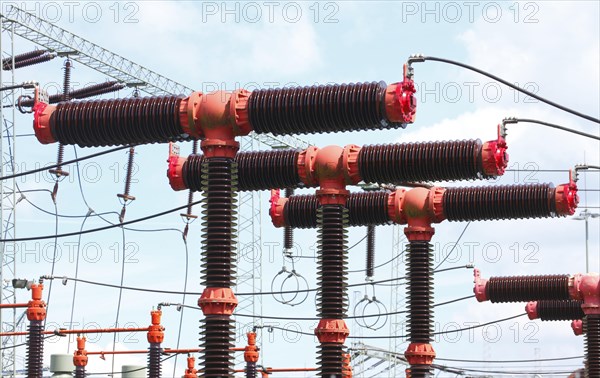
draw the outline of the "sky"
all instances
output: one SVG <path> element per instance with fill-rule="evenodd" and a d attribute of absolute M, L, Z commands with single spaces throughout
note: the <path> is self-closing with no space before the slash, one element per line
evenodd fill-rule
<path fill-rule="evenodd" d="M 425 2 L 416 1 L 196 2 L 2 2 L 2 14 L 13 4 L 186 86 L 203 91 L 385 80 L 388 84 L 402 80 L 402 66 L 410 54 L 419 53 L 456 60 L 483 69 L 558 103 L 596 117 L 600 114 L 600 7 L 595 1 Z M 32 279 L 51 274 L 119 285 L 124 265 L 123 285 L 182 292 L 187 278 L 187 291 L 200 292 L 201 221 L 191 223 L 186 247 L 180 234 L 184 225 L 177 212 L 132 226 L 140 231 L 116 229 L 74 237 L 14 243 L 17 277 Z M 299 136 L 319 146 L 468 139 L 495 140 L 497 123 L 510 116 L 543 120 L 597 135 L 599 126 L 551 107 L 470 71 L 436 62 L 415 63 L 418 105 L 416 122 L 405 129 Z M 585 272 L 585 222 L 564 218 L 486 222 L 438 224 L 433 241 L 437 265 L 452 250 L 441 269 L 474 264 L 485 276 L 573 273 Z M 39 236 L 104 226 L 108 223 L 93 215 L 86 218 L 89 209 L 116 223 L 121 206 L 116 194 L 122 192 L 127 155 L 122 151 L 80 163 L 68 166 L 71 175 L 60 183 L 56 209 L 49 194 L 55 182 L 46 172 L 16 179 L 26 198 L 16 206 L 17 237 Z M 438 335 L 433 343 L 438 358 L 482 361 L 477 363 L 437 360 L 442 365 L 483 370 L 536 371 L 568 371 L 581 367 L 581 359 L 539 363 L 495 364 L 483 361 L 559 358 L 583 355 L 583 337 L 574 337 L 568 322 L 538 322 L 523 317 L 467 331 Z M 599 142 L 539 125 L 519 124 L 508 126 L 509 172 L 494 182 L 449 182 L 442 186 L 507 185 L 539 182 L 567 183 L 569 169 L 578 164 L 600 163 Z M 47 327 L 68 327 L 72 311 L 74 327 L 113 327 L 118 312 L 119 325 L 141 327 L 149 325 L 151 309 L 161 302 L 181 303 L 183 296 L 129 291 L 81 284 L 57 282 L 45 282 L 46 300 L 50 291 Z M 128 206 L 126 219 L 138 218 L 186 204 L 187 192 L 172 192 L 166 178 L 167 145 L 149 145 L 136 148 L 132 193 L 137 199 Z M 316 321 L 265 320 L 261 323 L 287 329 L 260 332 L 262 365 L 276 367 L 315 367 L 316 338 L 295 334 L 294 329 L 312 334 Z M 253 197 L 259 213 L 255 224 L 262 243 L 252 251 L 260 260 L 257 282 L 264 292 L 281 287 L 283 265 L 292 270 L 292 263 L 281 256 L 282 231 L 273 227 L 268 216 L 268 192 L 261 192 Z M 523 313 L 524 304 L 489 304 L 470 299 L 435 308 L 436 332 L 483 324 Z M 56 145 L 41 145 L 31 134 L 31 115 L 15 115 L 15 159 L 21 172 L 55 162 Z M 165 347 L 180 348 L 197 348 L 200 311 L 185 308 L 179 333 L 180 312 L 174 307 L 164 307 Z M 435 304 L 472 294 L 472 270 L 462 268 L 435 274 Z M 316 287 L 315 230 L 296 232 L 296 259 L 293 266 L 307 281 L 299 280 L 299 288 Z M 62 88 L 62 58 L 16 71 L 15 81 L 36 80 L 52 94 Z M 400 273 L 393 269 L 392 233 L 401 228 L 378 227 L 376 247 L 377 281 L 404 275 L 404 264 L 398 264 Z M 266 295 L 256 302 L 255 313 L 277 317 L 315 317 L 313 293 L 301 305 L 287 306 Z M 580 211 L 599 212 L 600 173 L 580 174 Z M 404 285 L 375 285 L 376 295 L 388 311 L 403 310 Z M 589 270 L 600 271 L 599 218 L 589 220 Z M 390 316 L 383 327 L 375 332 L 349 320 L 351 336 L 391 336 L 394 321 L 402 329 L 405 318 Z M 107 80 L 103 75 L 76 62 L 71 82 L 74 88 Z M 144 333 L 119 335 L 116 350 L 146 349 Z M 407 342 L 365 338 L 347 340 L 403 353 Z M 66 339 L 46 341 L 44 362 L 48 363 L 50 353 L 73 353 L 74 343 Z M 348 251 L 350 271 L 364 269 L 364 241 Z M 164 376 L 182 376 L 185 368 L 185 357 L 163 362 Z M 113 350 L 113 336 L 105 335 L 89 339 L 88 350 Z M 90 358 L 88 372 L 111 372 L 112 359 Z M 361 373 L 359 365 L 356 376 L 401 376 L 402 367 L 380 373 L 385 364 Z M 364 286 L 350 289 L 349 316 L 368 288 Z M 240 270 L 251 271 L 246 235 L 241 242 Z M 236 346 L 243 346 L 250 319 L 239 317 Z M 17 54 L 35 49 L 35 44 L 16 36 L 13 46 Z M 144 355 L 117 357 L 113 365 L 145 363 Z M 65 159 L 91 154 L 97 150 L 66 147 Z M 366 235 L 363 228 L 350 229 L 349 246 L 357 243 Z M 349 273 L 348 283 L 364 283 L 364 273 Z M 17 365 L 23 367 L 26 349 L 17 348 Z M 10 37 L 2 33 L 2 52 L 10 51 Z M 198 295 L 186 295 L 185 304 L 196 307 Z M 19 290 L 16 301 L 28 301 L 29 292 Z M 128 87 L 112 97 L 130 97 L 133 91 Z M 190 153 L 192 145 L 182 144 L 182 154 Z M 284 290 L 294 289 L 295 282 L 286 282 Z M 253 291 L 245 285 L 236 289 L 241 292 Z M 4 72 L 1 83 L 11 82 Z"/>

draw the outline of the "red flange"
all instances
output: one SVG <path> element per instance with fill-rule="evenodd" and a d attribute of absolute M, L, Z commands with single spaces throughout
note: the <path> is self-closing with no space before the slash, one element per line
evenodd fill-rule
<path fill-rule="evenodd" d="M 489 141 L 483 144 L 482 149 L 482 165 L 483 171 L 486 175 L 495 177 L 503 175 L 508 164 L 509 156 L 506 151 L 508 147 L 505 139 L 500 130 L 502 126 L 498 124 L 498 139 L 494 141 Z"/>
<path fill-rule="evenodd" d="M 571 327 L 575 335 L 578 336 L 582 335 L 584 333 L 583 326 L 583 321 L 581 320 L 573 320 L 571 323 Z"/>
<path fill-rule="evenodd" d="M 473 291 L 476 297 L 476 298 L 479 302 L 483 302 L 488 300 L 486 290 L 488 279 L 485 279 L 481 278 L 480 271 L 479 269 L 475 268 L 474 271 L 474 287 Z"/>
<path fill-rule="evenodd" d="M 385 97 L 385 105 L 387 118 L 392 122 L 411 123 L 415 122 L 417 102 L 415 95 L 416 89 L 413 80 L 407 77 L 407 67 L 406 63 L 403 67 L 403 72 L 404 78 L 402 82 L 388 85 Z"/>
<path fill-rule="evenodd" d="M 318 181 L 316 177 L 314 177 L 314 163 L 316 159 L 317 154 L 319 150 L 317 147 L 311 146 L 306 149 L 299 154 L 297 162 L 297 168 L 299 177 L 303 183 L 310 187 L 318 186 Z"/>
<path fill-rule="evenodd" d="M 280 189 L 272 189 L 271 192 L 270 202 L 271 204 L 269 212 L 272 222 L 275 227 L 285 227 L 286 224 L 284 216 L 284 209 L 285 205 L 289 199 L 285 197 L 280 197 Z"/>
<path fill-rule="evenodd" d="M 320 343 L 332 343 L 343 344 L 349 334 L 349 330 L 344 320 L 342 319 L 321 319 L 316 328 L 314 332 L 318 339 Z"/>
<path fill-rule="evenodd" d="M 566 184 L 558 185 L 555 190 L 555 204 L 557 215 L 561 216 L 572 215 L 574 214 L 576 209 L 579 202 L 579 198 L 577 192 L 577 187 L 576 183 L 572 180 L 570 180 L 570 183 Z"/>
<path fill-rule="evenodd" d="M 183 377 L 184 378 L 197 378 L 197 369 L 195 369 L 195 358 L 191 356 L 188 356 L 187 361 L 187 368 Z"/>
<path fill-rule="evenodd" d="M 586 315 L 596 315 L 600 314 L 600 276 L 596 273 L 589 273 L 585 274 L 577 274 L 570 278 L 569 283 L 569 293 L 572 299 L 579 300 L 583 300 L 582 309 Z"/>
<path fill-rule="evenodd" d="M 168 168 L 167 175 L 169 183 L 173 190 L 178 191 L 187 189 L 185 185 L 183 180 L 182 169 L 185 162 L 187 158 L 180 157 L 179 152 L 179 146 L 171 142 L 170 141 L 169 146 Z"/>
<path fill-rule="evenodd" d="M 29 321 L 41 321 L 45 319 L 46 315 L 46 303 L 42 299 L 43 284 L 33 284 L 31 287 L 32 295 L 32 299 L 28 303 L 27 313 L 27 317 Z"/>
<path fill-rule="evenodd" d="M 152 344 L 153 343 L 162 343 L 164 340 L 164 332 L 165 328 L 160 324 L 162 313 L 159 309 L 154 311 L 151 311 L 151 315 L 152 323 L 148 330 L 147 337 L 147 341 Z"/>
<path fill-rule="evenodd" d="M 252 332 L 248 332 L 250 333 L 247 333 L 248 343 L 244 350 L 244 358 L 245 362 L 248 362 L 255 363 L 258 361 L 259 357 L 258 348 L 256 345 L 256 333 Z"/>
<path fill-rule="evenodd" d="M 40 143 L 44 144 L 48 144 L 56 142 L 55 138 L 52 135 L 50 128 L 50 117 L 56 108 L 56 107 L 43 102 L 36 102 L 33 107 L 34 117 L 33 126 L 36 137 Z"/>
<path fill-rule="evenodd" d="M 74 353 L 73 360 L 74 367 L 75 366 L 83 367 L 87 366 L 88 360 L 87 352 L 85 348 L 86 337 L 77 337 L 77 348 Z"/>
<path fill-rule="evenodd" d="M 434 350 L 431 344 L 425 343 L 411 343 L 408 347 L 404 354 L 408 363 L 411 365 L 431 365 L 434 360 L 436 355 Z"/>
<path fill-rule="evenodd" d="M 239 144 L 235 140 L 236 136 L 248 135 L 252 130 L 248 120 L 247 103 L 250 92 L 241 89 L 233 92 L 218 91 L 206 94 L 195 92 L 181 101 L 179 109 L 179 117 L 182 128 L 186 133 L 196 139 L 202 139 L 201 147 L 206 157 L 234 157 L 239 148 Z"/>
<path fill-rule="evenodd" d="M 343 353 L 342 357 L 343 361 L 342 372 L 342 378 L 352 378 L 353 376 L 353 372 L 351 364 L 351 355 L 348 353 Z"/>
<path fill-rule="evenodd" d="M 197 303 L 202 310 L 204 315 L 231 315 L 236 307 L 238 302 L 231 288 L 216 288 L 206 287 Z"/>
<path fill-rule="evenodd" d="M 539 315 L 537 309 L 537 301 L 531 301 L 526 304 L 525 309 L 530 320 L 538 319 Z"/>
<path fill-rule="evenodd" d="M 360 174 L 358 163 L 358 158 L 361 147 L 357 145 L 350 144 L 345 146 L 342 154 L 343 168 L 343 172 L 346 177 L 346 181 L 352 184 L 356 184 L 362 181 Z"/>

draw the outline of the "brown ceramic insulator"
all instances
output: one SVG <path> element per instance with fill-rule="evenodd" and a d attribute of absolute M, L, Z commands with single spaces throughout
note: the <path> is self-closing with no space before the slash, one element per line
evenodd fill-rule
<path fill-rule="evenodd" d="M 584 326 L 587 330 L 585 336 L 586 345 L 585 350 L 585 377 L 587 378 L 600 377 L 600 315 L 596 314 L 589 314 L 584 319 Z"/>
<path fill-rule="evenodd" d="M 24 59 L 17 60 L 15 56 L 15 61 L 14 68 L 17 69 L 37 64 L 45 62 L 53 59 L 57 56 L 54 54 L 47 53 L 41 49 L 42 54 Z M 11 70 L 12 66 L 12 58 L 6 62 L 3 61 L 2 70 Z"/>
<path fill-rule="evenodd" d="M 296 187 L 301 181 L 297 171 L 297 162 L 299 151 L 295 150 L 274 150 L 270 151 L 241 152 L 236 155 L 235 160 L 238 166 L 238 188 L 240 191 L 263 190 L 278 188 L 287 188 Z M 182 167 L 182 175 L 185 186 L 193 191 L 201 191 L 201 181 L 203 173 L 202 166 L 204 159 L 204 155 L 193 154 L 187 158 Z"/>
<path fill-rule="evenodd" d="M 50 119 L 50 128 L 53 138 L 63 144 L 76 144 L 82 147 L 91 147 L 133 144 L 140 144 L 166 142 L 184 138 L 184 132 L 180 124 L 179 111 L 180 97 L 172 96 L 137 98 L 83 101 L 63 103 L 58 104 Z"/>
<path fill-rule="evenodd" d="M 346 318 L 347 304 L 347 233 L 346 226 L 348 222 L 347 208 L 339 205 L 324 205 L 317 211 L 317 218 L 319 227 L 318 246 L 318 285 L 320 289 L 317 295 L 317 310 L 319 318 L 336 319 Z"/>
<path fill-rule="evenodd" d="M 245 378 L 256 378 L 257 372 L 256 362 L 247 362 L 246 365 L 245 374 Z"/>
<path fill-rule="evenodd" d="M 162 356 L 162 349 L 159 343 L 151 343 L 149 348 L 148 355 L 148 378 L 162 378 L 161 372 L 161 368 L 162 364 L 161 360 Z"/>
<path fill-rule="evenodd" d="M 390 223 L 387 209 L 388 207 L 387 202 L 389 193 L 385 192 L 368 192 L 364 193 L 351 193 L 347 200 L 347 205 L 349 217 L 348 222 L 348 226 L 384 225 Z M 284 217 L 286 224 L 294 228 L 317 228 L 316 216 L 319 205 L 318 199 L 313 195 L 293 195 L 286 203 L 284 209 Z"/>
<path fill-rule="evenodd" d="M 375 248 L 375 226 L 371 225 L 367 226 L 366 257 L 366 277 L 374 277 Z"/>
<path fill-rule="evenodd" d="M 576 300 L 541 300 L 537 302 L 537 310 L 538 318 L 543 321 L 549 321 L 572 320 L 582 319 L 585 315 L 581 306 L 584 301 Z"/>
<path fill-rule="evenodd" d="M 43 322 L 41 321 L 33 320 L 28 327 L 27 347 L 27 378 L 43 378 L 43 358 L 44 338 L 42 334 L 43 328 Z"/>
<path fill-rule="evenodd" d="M 234 326 L 228 316 L 214 315 L 208 315 L 202 320 L 201 341 L 200 347 L 204 350 L 200 357 L 199 365 L 202 372 L 202 377 L 211 378 L 234 378 L 234 367 L 232 355 L 230 349 L 234 347 Z"/>
<path fill-rule="evenodd" d="M 48 51 L 44 50 L 34 50 L 29 52 L 20 54 L 14 56 L 14 60 L 16 64 L 16 62 L 26 60 L 37 57 L 46 53 Z M 7 57 L 9 58 L 2 59 L 2 64 L 3 70 L 9 70 L 13 60 L 13 57 Z"/>
<path fill-rule="evenodd" d="M 343 84 L 256 90 L 252 92 L 248 100 L 248 112 L 250 123 L 256 133 L 271 133 L 277 135 L 338 132 L 356 130 L 386 129 L 404 127 L 406 124 L 389 122 L 385 112 L 385 96 L 387 87 L 384 82 L 373 82 L 369 83 Z"/>
<path fill-rule="evenodd" d="M 399 184 L 405 182 L 418 182 L 475 179 L 485 178 L 481 158 L 482 144 L 480 140 L 464 140 L 460 141 L 452 141 L 374 145 L 362 146 L 358 156 L 358 163 L 360 175 L 365 182 Z"/>
<path fill-rule="evenodd" d="M 284 249 L 288 251 L 290 251 L 293 247 L 294 242 L 293 239 L 293 228 L 287 225 L 284 229 Z M 290 198 L 294 193 L 294 189 L 292 188 L 286 188 L 285 191 L 285 197 Z"/>
<path fill-rule="evenodd" d="M 117 91 L 124 88 L 127 85 L 114 81 L 111 81 L 102 83 L 75 90 L 69 92 L 69 99 L 82 99 L 94 96 Z M 59 103 L 63 101 L 63 94 L 58 94 L 50 95 L 48 101 L 49 104 L 54 104 Z M 24 99 L 20 101 L 20 107 L 31 107 L 35 104 L 33 99 Z"/>
<path fill-rule="evenodd" d="M 422 241 L 411 241 L 406 250 L 408 260 L 407 267 L 407 298 L 408 324 L 409 341 L 412 343 L 423 343 L 427 344 L 432 341 L 433 325 L 433 311 L 432 307 L 433 299 L 433 252 L 432 247 L 428 242 Z"/>
<path fill-rule="evenodd" d="M 520 302 L 524 302 L 540 300 L 566 300 L 570 299 L 568 283 L 569 279 L 569 275 L 541 275 L 537 276 L 490 277 L 486 286 L 486 297 L 493 303 Z"/>
<path fill-rule="evenodd" d="M 237 210 L 236 189 L 236 164 L 231 158 L 216 158 L 205 159 L 203 163 L 203 170 L 205 174 L 202 181 L 203 197 L 202 205 L 203 211 L 202 280 L 202 284 L 207 287 L 228 288 L 233 285 L 236 256 L 235 250 L 236 243 L 235 238 L 236 232 Z"/>
<path fill-rule="evenodd" d="M 317 364 L 319 367 L 319 376 L 325 378 L 342 378 L 344 345 L 343 344 L 329 343 L 324 343 L 317 346 Z"/>
<path fill-rule="evenodd" d="M 76 366 L 75 369 L 74 378 L 84 378 L 87 376 L 86 371 L 84 366 Z"/>
<path fill-rule="evenodd" d="M 551 217 L 556 216 L 555 197 L 554 187 L 550 184 L 526 184 L 520 185 L 478 187 L 446 188 L 443 199 L 443 211 L 446 218 L 450 221 L 467 221 L 490 220 Z"/>

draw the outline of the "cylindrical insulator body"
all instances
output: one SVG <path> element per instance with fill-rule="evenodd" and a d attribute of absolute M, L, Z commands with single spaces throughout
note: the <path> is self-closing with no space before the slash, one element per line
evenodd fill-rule
<path fill-rule="evenodd" d="M 550 184 L 528 184 L 526 185 L 516 185 L 480 187 L 446 188 L 443 199 L 443 211 L 445 218 L 451 221 L 467 221 L 551 217 L 557 215 L 554 186 Z"/>
<path fill-rule="evenodd" d="M 493 303 L 518 302 L 524 302 L 536 300 L 566 300 L 570 299 L 569 290 L 569 275 L 542 275 L 538 276 L 523 276 L 501 277 L 490 277 L 485 288 L 486 297 Z"/>
<path fill-rule="evenodd" d="M 247 378 L 256 378 L 257 370 L 256 363 L 254 362 L 248 362 L 246 363 L 245 376 Z"/>
<path fill-rule="evenodd" d="M 339 205 L 324 205 L 319 208 L 317 214 L 319 226 L 319 255 L 318 282 L 321 289 L 317 297 L 318 314 L 319 318 L 336 319 L 344 319 L 347 309 L 346 295 L 347 277 L 345 273 L 347 267 L 347 258 L 346 254 L 347 234 L 346 226 L 348 222 L 347 208 Z"/>
<path fill-rule="evenodd" d="M 74 377 L 77 378 L 85 378 L 86 376 L 86 371 L 85 366 L 76 366 L 75 371 Z"/>
<path fill-rule="evenodd" d="M 68 59 L 65 63 L 64 70 L 63 92 L 62 97 L 62 101 L 66 101 L 65 102 L 70 100 L 70 96 L 69 93 L 70 89 L 71 67 L 72 67 L 71 63 Z"/>
<path fill-rule="evenodd" d="M 34 50 L 29 52 L 20 54 L 14 56 L 14 61 L 16 62 L 33 58 L 44 54 L 48 51 L 44 50 Z M 13 57 L 7 57 L 9 58 L 2 59 L 2 64 L 3 70 L 10 70 L 10 66 L 12 65 Z"/>
<path fill-rule="evenodd" d="M 128 158 L 126 175 L 125 180 L 124 195 L 127 196 L 130 194 L 131 184 L 131 180 L 133 172 L 133 168 L 135 153 L 135 148 L 130 146 Z"/>
<path fill-rule="evenodd" d="M 233 284 L 236 253 L 235 252 L 235 233 L 236 213 L 235 196 L 237 176 L 237 170 L 236 163 L 230 158 L 213 157 L 205 159 L 202 167 L 205 174 L 202 182 L 203 196 L 203 219 L 202 284 L 208 288 L 230 288 Z M 204 377 L 233 377 L 233 363 L 230 350 L 234 345 L 234 324 L 228 315 L 214 314 L 207 314 L 202 321 L 201 344 L 203 351 L 200 364 Z"/>
<path fill-rule="evenodd" d="M 362 146 L 358 156 L 358 163 L 360 175 L 365 182 L 398 184 L 404 182 L 414 182 L 476 179 L 490 177 L 485 174 L 482 162 L 482 144 L 480 140 L 465 140 L 461 141 L 450 141 Z"/>
<path fill-rule="evenodd" d="M 266 190 L 276 188 L 287 188 L 296 187 L 301 181 L 298 175 L 297 164 L 298 156 L 300 152 L 295 150 L 241 152 L 235 155 L 235 159 L 238 169 L 238 191 Z M 183 164 L 181 170 L 184 185 L 192 191 L 200 191 L 203 172 L 202 163 L 205 159 L 203 155 L 190 155 Z"/>
<path fill-rule="evenodd" d="M 43 374 L 43 355 L 44 339 L 42 334 L 43 326 L 43 322 L 40 320 L 32 320 L 29 325 L 27 343 L 28 346 L 27 351 L 27 378 L 42 378 Z"/>
<path fill-rule="evenodd" d="M 14 69 L 17 69 L 37 64 L 49 61 L 55 58 L 56 54 L 47 53 L 38 56 L 22 60 L 16 61 L 14 65 Z M 10 70 L 12 66 L 12 62 L 8 62 L 8 63 L 2 66 L 4 70 Z"/>
<path fill-rule="evenodd" d="M 367 238 L 366 247 L 367 245 L 366 254 L 366 277 L 374 277 L 375 248 L 375 226 L 369 225 L 367 228 Z"/>
<path fill-rule="evenodd" d="M 98 95 L 113 92 L 124 88 L 127 85 L 114 81 L 110 81 L 98 84 L 89 86 L 84 88 L 74 90 L 69 92 L 69 99 L 81 99 Z M 55 104 L 63 101 L 63 94 L 54 94 L 49 96 L 48 103 L 51 104 Z M 33 99 L 24 99 L 19 102 L 21 107 L 31 107 L 35 104 Z"/>
<path fill-rule="evenodd" d="M 432 341 L 433 325 L 433 310 L 432 306 L 433 300 L 433 250 L 431 245 L 425 241 L 411 241 L 407 247 L 407 295 L 408 331 L 410 343 L 424 344 L 428 344 Z M 414 364 L 410 366 L 411 372 L 411 377 L 420 378 L 430 377 L 432 372 L 431 365 L 423 364 Z"/>
<path fill-rule="evenodd" d="M 264 89 L 253 91 L 248 100 L 248 116 L 253 129 L 258 133 L 271 133 L 277 135 L 337 132 L 356 130 L 385 129 L 404 127 L 404 123 L 389 122 L 389 117 L 386 113 L 385 98 L 387 87 L 384 82 L 374 82 L 370 83 L 342 84 L 288 88 Z"/>
<path fill-rule="evenodd" d="M 180 125 L 179 112 L 180 97 L 172 96 L 159 97 L 82 101 L 56 104 L 56 109 L 50 116 L 50 131 L 54 140 L 66 144 L 76 144 L 82 147 L 92 147 L 131 144 L 139 144 L 165 142 L 181 139 L 184 133 Z"/>
<path fill-rule="evenodd" d="M 586 343 L 585 352 L 586 378 L 600 377 L 600 315 L 596 314 L 589 314 L 584 319 L 584 328 L 586 331 L 585 337 Z"/>
<path fill-rule="evenodd" d="M 582 319 L 585 315 L 581 306 L 584 301 L 574 300 L 541 300 L 537 302 L 537 310 L 538 318 L 543 321 L 575 320 Z"/>
<path fill-rule="evenodd" d="M 293 228 L 289 226 L 284 227 L 284 250 L 290 252 L 293 248 L 294 241 L 293 240 Z M 294 189 L 292 188 L 286 188 L 285 190 L 285 194 L 286 198 L 290 198 L 294 193 Z"/>
<path fill-rule="evenodd" d="M 385 192 L 367 192 L 365 193 L 351 193 L 347 200 L 348 216 L 348 226 L 384 225 L 390 223 L 387 208 L 387 204 L 389 193 Z M 317 228 L 317 211 L 319 204 L 317 197 L 313 195 L 293 195 L 287 202 L 284 207 L 284 215 L 285 223 L 294 228 Z"/>
<path fill-rule="evenodd" d="M 203 285 L 207 287 L 228 288 L 233 285 L 234 269 L 234 263 L 236 259 L 235 246 L 235 226 L 237 218 L 235 193 L 236 189 L 236 164 L 231 158 L 210 158 L 203 162 L 203 169 L 206 173 L 202 181 L 203 195 L 203 228 L 202 267 Z"/>
<path fill-rule="evenodd" d="M 322 319 L 342 319 L 346 317 L 347 305 L 346 293 L 347 287 L 347 234 L 346 225 L 348 220 L 347 210 L 343 205 L 326 204 L 319 208 L 317 217 L 319 226 L 318 246 L 319 250 L 318 269 L 318 286 L 321 290 L 317 292 L 317 308 L 318 316 Z M 325 377 L 341 377 L 343 365 L 343 344 L 339 343 L 323 342 L 318 346 L 317 354 L 320 376 Z"/>
<path fill-rule="evenodd" d="M 161 378 L 161 357 L 162 351 L 160 343 L 150 343 L 148 354 L 148 373 L 147 378 Z"/>
<path fill-rule="evenodd" d="M 201 333 L 201 347 L 203 351 L 200 357 L 200 368 L 203 377 L 214 377 L 233 378 L 233 359 L 229 350 L 234 347 L 234 326 L 229 316 L 223 315 L 206 315 L 202 321 L 203 325 L 203 329 Z"/>

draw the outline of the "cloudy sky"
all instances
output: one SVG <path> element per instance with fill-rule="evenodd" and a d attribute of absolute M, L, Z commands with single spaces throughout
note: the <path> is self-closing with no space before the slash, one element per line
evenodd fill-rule
<path fill-rule="evenodd" d="M 312 2 L 2 2 L 2 15 L 14 4 L 109 50 L 198 91 L 382 80 L 391 83 L 402 80 L 402 65 L 412 53 L 449 58 L 481 68 L 558 103 L 598 118 L 600 111 L 600 10 L 597 2 L 391 2 L 344 1 Z M 300 136 L 319 146 L 480 138 L 484 141 L 496 138 L 496 125 L 506 116 L 540 119 L 598 135 L 598 125 L 560 111 L 474 73 L 438 62 L 415 63 L 415 81 L 419 89 L 417 121 L 403 130 Z M 53 239 L 17 243 L 6 247 L 16 251 L 17 276 L 33 279 L 42 275 L 75 276 L 93 281 L 119 284 L 124 263 L 124 285 L 178 291 L 184 288 L 186 273 L 186 249 L 181 237 L 182 222 L 177 212 L 134 226 L 151 232 L 113 230 L 76 237 Z M 474 263 L 485 276 L 585 272 L 585 222 L 568 219 L 472 223 L 442 268 Z M 25 193 L 26 198 L 17 205 L 17 237 L 70 232 L 107 225 L 97 217 L 84 217 L 90 207 L 96 213 L 121 211 L 116 194 L 122 192 L 126 154 L 119 152 L 80 164 L 69 166 L 71 175 L 60 184 L 57 207 L 60 216 L 56 225 L 55 207 L 47 191 Z M 557 358 L 583 355 L 583 338 L 573 336 L 568 323 L 542 323 L 521 318 L 469 331 L 440 335 L 433 344 L 439 358 L 478 361 Z M 566 183 L 569 168 L 582 163 L 599 165 L 599 142 L 538 125 L 520 124 L 509 126 L 510 172 L 493 184 Z M 48 316 L 48 325 L 67 327 L 73 310 L 74 327 L 111 327 L 115 322 L 120 290 L 80 284 L 74 297 L 72 281 L 65 286 L 56 281 L 52 288 Z M 187 193 L 171 191 L 165 176 L 167 151 L 165 144 L 138 147 L 132 192 L 138 199 L 128 207 L 127 219 L 133 219 L 186 204 Z M 294 334 L 293 329 L 311 333 L 316 322 L 266 320 L 262 322 L 293 330 L 261 333 L 263 365 L 277 367 L 315 367 L 316 338 Z M 522 304 L 490 305 L 473 299 L 436 308 L 436 332 L 490 322 L 524 312 Z M 262 290 L 279 289 L 281 266 L 293 266 L 281 256 L 281 231 L 273 228 L 267 216 L 268 196 L 267 192 L 254 196 L 261 213 L 256 229 L 261 234 Z M 20 170 L 29 170 L 55 161 L 56 145 L 41 146 L 31 134 L 31 116 L 15 116 L 16 141 L 16 161 Z M 161 302 L 181 302 L 182 296 L 122 291 L 119 325 L 147 326 L 151 308 Z M 184 310 L 182 331 L 178 330 L 180 315 L 173 306 L 162 309 L 166 333 L 164 347 L 176 347 L 180 331 L 180 348 L 197 348 L 200 311 Z M 472 270 L 460 269 L 436 274 L 435 303 L 443 302 L 469 295 L 472 291 Z M 510 364 L 465 363 L 439 360 L 440 364 L 485 370 L 504 369 L 511 371 L 567 371 L 579 367 L 581 359 L 554 362 Z M 61 58 L 16 71 L 16 81 L 36 80 L 54 94 L 62 85 Z M 256 302 L 256 312 L 267 316 L 314 317 L 314 302 L 312 293 L 303 304 L 292 307 L 280 304 L 269 295 Z M 188 291 L 199 292 L 200 221 L 191 224 L 187 252 Z M 466 225 L 462 223 L 445 223 L 435 226 L 436 265 L 449 252 Z M 600 174 L 592 172 L 580 175 L 581 202 L 590 212 L 599 213 Z M 393 258 L 392 227 L 380 227 L 377 232 L 377 264 L 383 264 Z M 45 173 L 17 179 L 20 190 L 52 190 L 53 180 Z M 72 81 L 74 88 L 106 80 L 105 76 L 76 63 Z M 387 336 L 392 334 L 391 322 L 404 323 L 404 317 L 389 317 L 387 324 L 377 331 L 361 328 L 355 321 L 347 321 L 354 336 Z M 590 270 L 599 271 L 598 219 L 589 220 Z M 307 257 L 315 254 L 315 231 L 297 232 L 297 253 Z M 311 288 L 315 287 L 315 259 L 303 258 L 293 264 Z M 144 334 L 119 336 L 116 350 L 147 348 Z M 349 339 L 402 353 L 407 344 L 383 339 Z M 376 286 L 376 294 L 389 311 L 405 305 L 392 301 L 391 286 Z M 350 270 L 364 269 L 364 242 L 349 251 Z M 66 339 L 46 342 L 46 363 L 50 353 L 72 353 Z M 164 362 L 165 376 L 184 374 L 185 358 Z M 95 337 L 87 350 L 112 350 L 113 336 Z M 90 357 L 89 372 L 109 372 L 113 361 Z M 15 53 L 30 51 L 37 46 L 21 37 L 14 38 Z M 395 275 L 391 262 L 376 270 L 375 279 L 383 280 Z M 364 294 L 364 286 L 350 290 L 350 315 L 355 304 Z M 381 372 L 383 364 L 363 376 L 401 375 L 402 369 Z M 144 363 L 145 356 L 117 358 L 115 364 Z M 350 246 L 363 238 L 365 229 L 351 229 Z M 363 273 L 349 273 L 349 283 L 364 283 Z M 2 52 L 10 51 L 10 37 L 2 33 Z M 195 306 L 198 295 L 188 295 L 184 303 Z M 17 362 L 21 367 L 26 350 L 19 347 Z M 242 330 L 251 323 L 248 318 L 238 318 Z M 240 269 L 250 270 L 248 259 L 240 260 Z M 131 97 L 132 89 L 124 89 L 116 96 Z M 65 158 L 75 158 L 75 150 L 68 146 Z M 78 157 L 96 152 L 77 148 Z M 19 291 L 17 299 L 26 302 L 28 293 Z M 104 218 L 115 223 L 117 215 L 109 212 Z M 238 332 L 238 346 L 244 346 L 243 332 Z M 181 145 L 184 155 L 192 150 L 190 145 Z M 483 184 L 452 182 L 448 186 Z M 11 81 L 4 72 L 2 83 Z M 236 290 L 251 291 L 246 285 Z"/>

